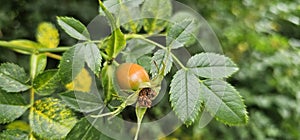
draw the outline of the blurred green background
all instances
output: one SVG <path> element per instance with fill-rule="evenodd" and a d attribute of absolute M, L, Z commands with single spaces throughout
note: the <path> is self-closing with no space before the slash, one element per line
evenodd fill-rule
<path fill-rule="evenodd" d="M 181 2 L 188 5 L 202 15 L 212 27 L 217 35 L 223 47 L 224 53 L 235 61 L 239 65 L 240 70 L 230 81 L 240 92 L 244 98 L 250 118 L 247 126 L 230 127 L 218 122 L 214 120 L 206 128 L 200 129 L 196 124 L 187 128 L 183 126 L 165 139 L 173 139 L 188 140 L 193 139 L 197 140 L 202 139 L 268 139 L 300 139 L 300 55 L 299 51 L 300 45 L 300 0 L 274 0 L 270 1 L 264 0 L 178 0 Z M 0 5 L 0 40 L 27 39 L 35 40 L 35 33 L 37 25 L 43 21 L 48 21 L 56 24 L 55 20 L 56 16 L 71 16 L 87 24 L 98 14 L 98 4 L 96 0 L 82 1 L 84 0 L 53 0 L 49 1 L 43 0 L 1 0 Z M 14 62 L 26 68 L 24 57 L 6 49 L 0 48 L 0 62 Z M 71 45 L 76 42 L 73 40 L 60 30 L 61 36 L 61 45 Z"/>

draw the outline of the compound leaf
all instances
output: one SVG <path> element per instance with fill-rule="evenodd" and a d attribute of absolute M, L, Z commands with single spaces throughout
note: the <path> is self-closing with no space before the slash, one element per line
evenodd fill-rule
<path fill-rule="evenodd" d="M 165 64 L 164 76 L 165 75 L 171 70 L 173 64 L 173 60 L 171 54 L 172 53 L 165 50 L 163 50 L 161 49 L 156 52 L 155 52 L 153 57 L 152 58 L 151 69 L 150 73 L 153 75 L 159 74 L 158 73 L 158 68 L 160 72 L 164 67 Z"/>

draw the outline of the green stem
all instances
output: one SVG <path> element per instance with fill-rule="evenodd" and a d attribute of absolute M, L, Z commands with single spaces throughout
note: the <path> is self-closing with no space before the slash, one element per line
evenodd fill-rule
<path fill-rule="evenodd" d="M 10 49 L 21 50 L 19 51 L 24 51 L 31 54 L 34 53 L 36 53 L 37 50 L 32 48 L 23 47 L 23 46 L 14 45 L 6 41 L 0 41 L 0 46 Z"/>
<path fill-rule="evenodd" d="M 50 53 L 49 54 L 48 52 L 44 54 L 48 55 L 46 56 L 54 59 L 61 60 L 62 58 L 62 56 L 56 54 Z"/>
<path fill-rule="evenodd" d="M 29 112 L 30 110 L 30 114 L 32 114 L 34 110 L 33 103 L 34 105 L 35 98 L 33 86 L 30 90 L 30 106 L 31 104 L 30 108 Z M 33 132 L 31 128 L 30 130 L 30 134 L 32 137 Z M 29 120 L 31 119 L 29 118 L 28 118 Z"/>
<path fill-rule="evenodd" d="M 56 48 L 41 48 L 37 49 L 37 52 L 41 53 L 48 52 L 64 52 L 70 49 L 70 47 L 58 47 Z"/>
<path fill-rule="evenodd" d="M 47 52 L 63 52 L 68 50 L 69 49 L 71 48 L 69 47 L 65 47 L 49 48 L 30 48 L 22 46 L 14 45 L 6 41 L 0 41 L 0 46 L 10 49 L 24 51 L 31 54 L 35 54 Z"/>
<path fill-rule="evenodd" d="M 97 0 L 99 1 L 99 4 L 101 8 L 104 12 L 108 19 L 111 25 L 113 30 L 117 29 L 118 25 L 117 27 L 116 22 L 113 16 L 107 9 L 104 5 L 102 1 L 101 0 Z"/>
<path fill-rule="evenodd" d="M 171 57 L 179 64 L 182 69 L 187 70 L 188 70 L 188 68 L 184 66 L 178 58 L 166 47 L 165 47 L 162 45 L 156 42 L 146 38 L 144 36 L 138 35 L 133 35 L 130 37 L 141 39 L 158 47 L 170 53 Z"/>
<path fill-rule="evenodd" d="M 156 37 L 164 37 L 167 35 L 162 33 L 160 34 L 125 34 L 126 41 L 127 40 L 135 38 L 141 38 Z"/>

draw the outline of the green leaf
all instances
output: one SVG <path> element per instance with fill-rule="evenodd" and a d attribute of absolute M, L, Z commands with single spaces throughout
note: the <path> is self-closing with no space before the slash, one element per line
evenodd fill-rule
<path fill-rule="evenodd" d="M 197 31 L 199 28 L 193 19 L 186 19 L 171 25 L 171 26 L 167 33 L 166 42 L 166 46 L 173 48 L 171 49 L 176 49 L 181 47 L 190 45 L 194 43 L 197 39 L 196 40 L 197 35 Z"/>
<path fill-rule="evenodd" d="M 200 83 L 201 85 L 201 89 L 203 92 L 203 96 L 205 104 L 205 109 L 210 112 L 212 116 L 214 116 L 217 120 L 229 125 L 237 125 L 246 124 L 248 119 L 246 108 L 241 97 L 237 91 L 228 83 L 224 81 L 220 80 L 207 80 L 203 82 L 205 83 Z"/>
<path fill-rule="evenodd" d="M 128 8 L 137 7 L 142 3 L 143 3 L 144 0 L 108 0 L 103 2 L 104 6 L 106 7 L 108 11 L 116 15 L 119 15 L 120 11 L 121 5 Z M 100 15 L 105 15 L 101 7 L 100 6 L 99 11 Z"/>
<path fill-rule="evenodd" d="M 149 43 L 139 39 L 132 39 L 127 42 L 127 46 L 125 50 L 121 53 L 123 53 L 123 56 L 122 56 L 125 60 L 127 62 L 137 63 L 138 58 L 142 57 L 143 56 L 152 52 L 155 48 L 155 46 Z"/>
<path fill-rule="evenodd" d="M 41 54 L 35 55 L 37 54 L 32 54 L 30 60 L 30 67 L 31 67 L 30 69 L 31 77 L 34 78 L 39 74 L 43 72 L 46 67 L 47 63 L 47 55 L 45 54 Z"/>
<path fill-rule="evenodd" d="M 116 69 L 114 65 L 108 65 L 106 62 L 102 70 L 101 74 L 101 78 L 103 90 L 105 97 L 105 104 L 111 101 L 112 97 L 113 94 L 117 94 L 117 93 L 114 86 L 114 75 L 115 69 Z"/>
<path fill-rule="evenodd" d="M 27 110 L 29 106 L 27 105 L 26 104 L 24 99 L 21 94 L 15 93 L 8 93 L 4 91 L 0 90 L 0 124 L 8 123 L 18 118 Z"/>
<path fill-rule="evenodd" d="M 161 49 L 156 52 L 155 51 L 153 58 L 152 56 L 151 69 L 150 73 L 153 75 L 159 74 L 158 73 L 158 67 L 160 72 L 164 66 L 165 63 L 166 66 L 164 71 L 164 75 L 166 75 L 171 69 L 173 64 L 173 60 L 170 52 L 169 52 Z M 155 62 L 157 64 L 157 68 L 155 64 Z"/>
<path fill-rule="evenodd" d="M 93 93 L 88 93 L 76 91 L 68 91 L 60 94 L 59 95 L 66 104 L 70 107 L 77 111 L 82 112 L 91 112 L 103 108 L 103 104 L 104 104 L 101 98 L 102 97 L 97 96 Z"/>
<path fill-rule="evenodd" d="M 86 27 L 78 20 L 71 17 L 57 17 L 57 21 L 60 26 L 67 34 L 76 39 L 81 40 L 89 40 L 90 38 L 90 36 L 88 31 Z"/>
<path fill-rule="evenodd" d="M 140 17 L 140 10 L 139 5 L 143 3 L 144 0 L 110 0 L 108 1 L 103 1 L 104 5 L 110 13 L 114 14 L 115 18 L 118 19 L 118 20 L 124 28 L 128 31 L 136 33 L 140 30 L 142 26 L 142 22 Z M 99 11 L 100 15 L 106 15 L 100 6 Z"/>
<path fill-rule="evenodd" d="M 112 34 L 109 38 L 107 44 L 107 48 L 105 50 L 109 58 L 116 58 L 116 57 L 122 50 L 126 45 L 126 42 L 124 34 L 123 34 L 119 28 L 117 29 L 115 29 L 112 33 Z"/>
<path fill-rule="evenodd" d="M 217 54 L 211 53 L 199 53 L 201 54 L 197 54 L 191 58 L 190 59 L 187 63 L 187 65 L 191 70 L 192 72 L 201 77 L 210 78 L 222 78 L 231 76 L 231 75 L 237 71 L 238 71 L 238 68 L 234 62 L 229 58 L 225 56 Z"/>
<path fill-rule="evenodd" d="M 60 62 L 59 67 L 59 75 L 61 79 L 61 82 L 65 85 L 71 82 L 80 72 L 83 69 L 84 65 L 84 56 L 81 56 L 77 54 L 82 54 L 81 51 L 84 51 L 80 49 L 83 47 L 79 47 L 77 48 L 74 46 L 68 50 L 63 54 L 62 59 Z"/>
<path fill-rule="evenodd" d="M 195 120 L 200 112 L 202 99 L 200 86 L 199 81 L 199 79 L 192 72 L 183 70 L 178 70 L 180 71 L 177 71 L 173 78 L 171 82 L 170 89 L 170 101 L 173 109 L 181 121 L 187 125 L 191 125 Z"/>
<path fill-rule="evenodd" d="M 68 135 L 67 134 L 66 140 L 100 140 L 110 140 L 112 139 L 108 137 L 103 134 L 98 130 L 94 127 L 94 125 L 95 121 L 91 122 L 86 118 L 82 118 L 81 120 L 77 122 L 77 123 L 73 128 Z"/>
<path fill-rule="evenodd" d="M 150 73 L 152 62 L 153 64 L 152 59 L 152 57 L 145 55 L 147 56 L 140 56 L 142 57 L 138 58 L 137 63 L 138 64 L 142 66 L 147 72 L 148 73 Z"/>
<path fill-rule="evenodd" d="M 171 21 L 173 23 L 177 23 L 187 19 L 191 19 L 195 21 L 196 19 L 196 23 L 199 24 L 200 24 L 199 22 L 201 21 L 197 20 L 197 15 L 195 15 L 195 13 L 188 11 L 179 11 L 177 12 L 172 16 Z"/>
<path fill-rule="evenodd" d="M 53 24 L 47 22 L 43 22 L 38 25 L 38 27 L 36 37 L 38 42 L 44 46 L 42 47 L 51 48 L 56 48 L 58 46 L 59 42 L 59 35 L 58 31 Z"/>
<path fill-rule="evenodd" d="M 28 80 L 28 78 L 23 68 L 22 68 L 17 65 L 10 63 L 5 63 L 0 66 L 0 87 L 4 90 L 8 92 L 18 92 L 27 90 L 31 87 L 25 84 Z"/>
<path fill-rule="evenodd" d="M 29 140 L 28 134 L 29 136 L 29 134 L 23 131 L 15 129 L 16 130 L 6 130 L 1 133 L 0 134 L 0 139 L 3 140 Z"/>
<path fill-rule="evenodd" d="M 27 132 L 30 132 L 30 127 L 28 123 L 24 120 L 16 120 L 10 123 L 5 126 L 6 129 L 14 130 L 16 129 Z"/>
<path fill-rule="evenodd" d="M 142 7 L 142 16 L 144 19 L 144 28 L 146 32 L 151 33 L 158 33 L 163 30 L 166 27 L 167 23 L 166 21 L 170 19 L 172 12 L 172 5 L 170 0 L 145 0 L 145 1 Z"/>
<path fill-rule="evenodd" d="M 84 53 L 84 59 L 90 69 L 96 74 L 98 74 L 100 71 L 102 58 L 99 50 L 96 44 L 92 43 L 87 43 L 85 46 L 84 52 L 81 53 Z"/>
<path fill-rule="evenodd" d="M 53 139 L 61 139 L 65 137 L 70 131 L 75 124 L 76 124 L 77 120 L 74 113 L 61 101 L 57 99 L 53 98 L 44 98 L 36 101 L 31 112 L 29 116 L 30 124 L 32 131 L 37 135 L 42 138 Z"/>
<path fill-rule="evenodd" d="M 36 93 L 43 96 L 48 95 L 50 95 L 55 92 L 57 88 L 58 88 L 60 84 L 60 80 L 58 75 L 57 70 L 48 70 L 40 74 L 34 79 L 33 86 L 35 90 L 35 94 Z"/>
<path fill-rule="evenodd" d="M 120 20 L 121 25 L 123 28 L 131 33 L 137 33 L 141 30 L 143 22 L 143 20 L 141 20 L 141 12 L 139 7 L 128 7 L 122 6 L 120 10 L 119 20 Z"/>

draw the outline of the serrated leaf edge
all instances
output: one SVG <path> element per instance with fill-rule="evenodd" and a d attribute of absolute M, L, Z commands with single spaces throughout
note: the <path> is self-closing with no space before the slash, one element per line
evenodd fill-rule
<path fill-rule="evenodd" d="M 64 17 L 58 16 L 57 17 L 57 21 L 60 27 L 70 36 L 76 39 L 81 40 L 89 40 L 90 38 L 89 36 L 85 36 L 83 33 L 86 32 L 87 34 L 88 35 L 89 35 L 87 28 L 78 20 L 72 17 L 62 16 Z M 84 27 L 85 30 L 81 33 L 68 24 L 63 21 L 67 19 L 68 20 L 76 21 L 74 22 L 78 23 L 80 26 Z M 77 32 L 77 35 L 74 35 L 70 33 L 65 29 L 63 24 L 64 24 L 69 27 L 70 30 Z"/>
<path fill-rule="evenodd" d="M 244 114 L 245 116 L 244 120 L 244 124 L 238 123 L 230 123 L 225 121 L 221 119 L 215 115 L 213 115 L 211 111 L 207 109 L 206 108 L 204 104 L 204 109 L 212 116 L 218 121 L 230 126 L 241 126 L 247 124 L 249 119 L 248 112 L 246 109 L 246 104 L 245 106 L 244 100 L 237 90 L 230 84 L 228 82 L 224 81 L 222 81 L 226 83 L 226 86 L 228 86 L 234 90 L 240 98 L 242 103 L 245 110 Z M 212 89 L 207 86 L 208 85 L 203 84 L 210 90 Z M 216 96 L 218 97 L 217 94 Z M 205 105 L 205 100 L 204 103 Z M 214 93 L 213 91 L 212 93 Z"/>
<path fill-rule="evenodd" d="M 187 126 L 188 126 L 192 125 L 199 116 L 200 112 L 201 112 L 202 106 L 203 101 L 201 100 L 202 101 L 198 101 L 197 106 L 199 106 L 199 108 L 196 108 L 195 111 L 196 111 L 195 116 L 192 117 L 190 121 L 186 122 L 182 122 Z M 173 111 L 174 111 L 177 116 L 179 116 L 179 113 L 175 111 L 177 110 L 175 109 L 176 107 L 172 101 L 171 102 L 171 98 L 170 100 L 171 106 Z M 172 82 L 174 78 L 176 74 L 175 74 L 172 79 Z M 170 87 L 172 87 L 172 83 L 171 81 Z M 169 92 L 169 96 L 170 95 L 173 93 Z M 185 72 L 185 76 L 186 74 L 188 72 Z M 178 119 L 182 121 L 180 118 Z M 178 71 L 180 71 L 179 69 Z"/>

